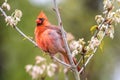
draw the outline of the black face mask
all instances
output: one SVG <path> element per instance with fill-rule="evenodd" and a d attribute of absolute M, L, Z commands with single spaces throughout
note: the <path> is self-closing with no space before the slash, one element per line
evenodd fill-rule
<path fill-rule="evenodd" d="M 40 21 L 40 23 L 37 23 L 37 27 L 38 26 L 42 25 L 45 19 L 43 18 L 38 18 Z"/>

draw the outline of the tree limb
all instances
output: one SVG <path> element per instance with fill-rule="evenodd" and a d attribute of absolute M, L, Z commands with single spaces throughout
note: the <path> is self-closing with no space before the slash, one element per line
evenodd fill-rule
<path fill-rule="evenodd" d="M 73 71 L 73 73 L 75 77 L 75 80 L 80 80 L 80 78 L 79 74 L 77 70 L 77 67 L 74 68 L 75 65 L 72 58 L 71 52 L 68 45 L 65 34 L 65 31 L 64 31 L 62 22 L 58 8 L 56 0 L 53 0 L 54 4 L 54 6 L 56 13 L 58 21 L 58 24 L 61 29 L 63 41 L 64 41 L 65 49 L 67 50 L 67 54 L 70 62 L 70 65 L 73 67 L 71 68 Z"/>

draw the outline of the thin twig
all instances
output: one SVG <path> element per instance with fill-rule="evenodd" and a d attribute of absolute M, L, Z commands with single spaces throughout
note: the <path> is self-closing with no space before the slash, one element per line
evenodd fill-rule
<path fill-rule="evenodd" d="M 82 58 L 81 56 L 76 65 L 76 68 L 80 63 L 82 59 Z"/>
<path fill-rule="evenodd" d="M 80 80 L 80 78 L 79 74 L 76 67 L 75 69 L 74 66 L 75 66 L 74 62 L 72 58 L 71 52 L 68 46 L 68 44 L 66 38 L 65 33 L 62 22 L 59 11 L 56 0 L 53 0 L 56 13 L 58 21 L 58 25 L 60 26 L 63 40 L 65 48 L 67 52 L 68 57 L 70 62 L 70 64 L 72 67 L 71 69 L 73 70 L 73 74 L 74 74 L 76 80 Z"/>
<path fill-rule="evenodd" d="M 89 57 L 85 63 L 84 65 L 79 72 L 79 74 L 84 70 L 84 66 L 85 68 L 89 62 L 95 54 L 95 52 L 96 52 L 98 47 L 96 47 L 94 51 Z M 102 38 L 101 37 L 100 44 L 103 39 L 105 35 L 105 31 Z M 108 26 L 109 26 L 109 25 L 108 24 Z M 97 34 L 96 33 L 96 35 L 97 35 Z"/>
<path fill-rule="evenodd" d="M 5 18 L 7 17 L 6 13 L 5 13 L 1 7 L 0 6 L 0 10 Z"/>
<path fill-rule="evenodd" d="M 94 55 L 95 54 L 91 54 L 91 56 L 89 57 L 84 65 L 84 67 L 81 68 L 79 72 L 79 74 L 85 69 L 83 68 L 87 65 Z"/>
<path fill-rule="evenodd" d="M 25 36 L 25 32 L 24 34 L 16 25 L 13 25 L 13 28 L 21 35 L 26 38 L 26 39 L 32 43 L 33 43 L 33 45 L 37 46 L 37 43 L 26 35 Z M 62 64 L 66 66 L 67 67 L 72 67 L 68 64 L 67 64 L 64 62 L 60 60 L 54 56 L 53 55 L 53 59 Z M 7 15 L 4 10 L 0 7 L 0 10 L 5 18 L 7 17 Z M 42 49 L 41 48 L 41 50 L 42 50 Z"/>
<path fill-rule="evenodd" d="M 79 74 L 84 70 L 84 66 L 85 68 L 95 54 L 95 52 L 96 52 L 98 47 L 96 47 L 94 51 L 89 57 L 86 61 L 85 63 L 79 72 Z M 98 28 L 95 32 L 93 36 L 96 37 L 98 36 L 96 35 L 100 32 L 98 31 L 101 30 L 102 26 L 106 20 L 106 19 L 108 15 L 109 11 L 107 11 L 107 12 L 104 17 L 106 17 L 104 19 L 98 27 Z M 100 44 L 103 39 L 105 35 L 105 31 L 103 35 L 103 36 L 100 41 Z M 82 54 L 84 54 L 88 53 L 86 52 L 84 53 Z M 108 24 L 108 26 L 109 26 L 109 25 Z"/>
<path fill-rule="evenodd" d="M 31 39 L 26 35 L 15 25 L 13 25 L 13 28 L 18 32 L 24 37 L 36 46 L 37 46 L 37 45 L 34 40 Z M 5 18 L 7 17 L 7 13 L 6 15 L 5 11 L 3 11 L 3 10 L 0 6 L 0 10 Z"/>
<path fill-rule="evenodd" d="M 17 33 L 18 32 L 24 37 L 36 46 L 37 46 L 36 42 L 35 41 L 31 39 L 27 36 L 16 26 L 13 27 L 16 29 Z"/>
<path fill-rule="evenodd" d="M 59 11 L 58 9 L 56 0 L 52 0 L 54 1 L 54 5 L 57 17 L 58 21 L 58 24 L 61 29 L 62 36 L 64 43 L 65 48 L 67 52 L 68 57 L 71 65 L 74 65 L 74 61 L 73 63 L 71 52 L 68 46 L 67 39 L 66 41 L 65 31 L 64 31 L 62 22 Z"/>
<path fill-rule="evenodd" d="M 58 62 L 68 67 L 69 68 L 71 68 L 71 65 L 67 64 L 54 56 L 52 58 Z"/>

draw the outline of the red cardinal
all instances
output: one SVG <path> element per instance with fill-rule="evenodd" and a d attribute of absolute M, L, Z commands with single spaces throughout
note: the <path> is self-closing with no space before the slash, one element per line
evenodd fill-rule
<path fill-rule="evenodd" d="M 35 29 L 35 30 L 34 34 L 35 32 L 35 37 L 36 43 L 37 43 L 39 48 L 40 48 L 44 51 L 48 53 L 49 53 L 50 56 L 53 56 L 57 53 L 61 53 L 61 54 L 63 57 L 65 62 L 69 64 L 70 62 L 68 58 L 67 54 L 63 41 L 61 32 L 60 27 L 50 24 L 50 23 L 47 18 L 45 14 L 42 12 L 38 15 L 38 16 L 36 20 L 37 25 Z M 75 60 L 74 61 L 75 63 Z"/>

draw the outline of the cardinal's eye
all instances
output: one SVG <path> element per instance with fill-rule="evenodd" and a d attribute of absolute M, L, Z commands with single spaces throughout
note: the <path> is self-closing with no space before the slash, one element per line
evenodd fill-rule
<path fill-rule="evenodd" d="M 43 18 L 39 18 L 36 20 L 37 26 L 43 25 L 43 23 L 45 19 Z"/>
<path fill-rule="evenodd" d="M 44 18 L 39 18 L 39 20 L 44 21 Z"/>

